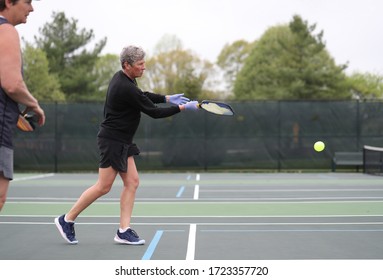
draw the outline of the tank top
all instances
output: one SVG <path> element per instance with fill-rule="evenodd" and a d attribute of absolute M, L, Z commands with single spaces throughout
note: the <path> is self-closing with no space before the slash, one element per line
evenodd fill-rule
<path fill-rule="evenodd" d="M 12 141 L 14 129 L 15 129 L 18 118 L 19 113 L 19 109 L 18 104 L 7 95 L 0 85 L 0 146 L 4 146 L 13 149 L 13 141 Z M 0 16 L 0 25 L 4 24 L 8 24 L 8 21 L 4 18 Z"/>

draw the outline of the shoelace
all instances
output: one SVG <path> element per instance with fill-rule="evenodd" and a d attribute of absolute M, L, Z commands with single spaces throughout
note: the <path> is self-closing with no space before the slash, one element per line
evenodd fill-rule
<path fill-rule="evenodd" d="M 68 225 L 71 235 L 67 237 L 75 237 L 75 234 L 74 223 L 68 223 Z"/>
<path fill-rule="evenodd" d="M 139 238 L 138 234 L 132 229 L 130 229 L 130 232 L 135 236 L 133 237 Z"/>

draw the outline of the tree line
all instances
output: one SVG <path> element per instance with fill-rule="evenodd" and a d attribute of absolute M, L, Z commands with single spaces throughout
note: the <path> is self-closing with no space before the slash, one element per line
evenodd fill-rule
<path fill-rule="evenodd" d="M 191 50 L 185 48 L 176 36 L 165 35 L 156 46 L 153 53 L 146 58 L 147 70 L 144 76 L 139 79 L 139 86 L 144 90 L 165 94 L 184 92 L 189 97 L 196 100 L 209 99 L 252 100 L 315 100 L 320 99 L 333 100 L 358 98 L 367 99 L 379 99 L 383 97 L 383 77 L 377 74 L 356 72 L 350 75 L 346 74 L 347 64 L 337 65 L 327 50 L 323 37 L 323 31 L 316 32 L 316 24 L 310 24 L 299 15 L 295 15 L 288 24 L 270 27 L 260 38 L 252 42 L 238 40 L 223 47 L 215 63 L 201 59 Z M 93 30 L 80 29 L 77 19 L 67 17 L 63 12 L 53 12 L 52 20 L 39 29 L 39 35 L 34 37 L 34 42 L 25 42 L 23 49 L 25 80 L 30 90 L 39 100 L 47 102 L 73 102 L 104 101 L 105 95 L 109 81 L 113 74 L 121 68 L 118 54 L 101 54 L 107 42 L 106 37 L 89 47 L 95 36 Z"/>

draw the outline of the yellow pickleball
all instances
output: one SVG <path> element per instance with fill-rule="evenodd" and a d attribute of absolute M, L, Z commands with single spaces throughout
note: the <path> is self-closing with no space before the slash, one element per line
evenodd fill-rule
<path fill-rule="evenodd" d="M 325 145 L 324 142 L 320 141 L 317 141 L 314 145 L 314 150 L 318 152 L 320 152 L 324 150 L 325 149 Z"/>

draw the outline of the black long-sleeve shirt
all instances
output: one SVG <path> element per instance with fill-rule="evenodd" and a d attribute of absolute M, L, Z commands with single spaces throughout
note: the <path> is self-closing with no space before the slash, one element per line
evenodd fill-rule
<path fill-rule="evenodd" d="M 130 144 L 132 143 L 134 135 L 139 125 L 142 112 L 153 118 L 163 118 L 168 117 L 180 112 L 179 106 L 161 107 L 157 107 L 154 103 L 166 103 L 164 95 L 141 91 L 138 87 L 135 80 L 132 80 L 120 70 L 113 77 L 109 85 L 104 106 L 104 120 L 102 121 L 98 135 L 100 137 L 112 139 Z"/>

